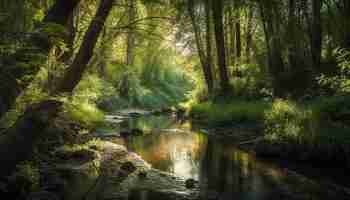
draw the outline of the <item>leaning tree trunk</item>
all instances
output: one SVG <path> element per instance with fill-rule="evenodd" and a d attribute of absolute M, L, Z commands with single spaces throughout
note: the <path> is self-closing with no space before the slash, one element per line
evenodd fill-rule
<path fill-rule="evenodd" d="M 0 162 L 2 163 L 0 173 L 0 177 L 7 175 L 13 170 L 18 163 L 28 158 L 31 154 L 35 145 L 39 139 L 46 137 L 45 132 L 49 125 L 58 113 L 61 108 L 62 103 L 57 101 L 45 101 L 28 107 L 24 114 L 17 121 L 12 128 L 8 129 L 0 139 Z M 61 83 L 54 93 L 58 95 L 65 93 L 71 93 L 79 82 L 86 68 L 88 63 L 92 56 L 95 45 L 102 29 L 105 21 L 113 6 L 114 0 L 102 0 L 96 14 L 89 27 L 86 33 L 78 53 L 73 62 L 67 70 Z"/>
<path fill-rule="evenodd" d="M 0 77 L 5 76 L 4 79 L 6 80 L 7 84 L 1 86 L 0 89 L 1 92 L 9 95 L 0 95 L 0 118 L 13 106 L 17 98 L 21 93 L 30 83 L 30 81 L 23 83 L 25 84 L 19 85 L 16 80 L 22 80 L 25 76 L 29 76 L 33 77 L 37 74 L 41 67 L 37 67 L 35 68 L 30 68 L 30 70 L 24 70 L 20 72 L 11 73 L 11 75 L 6 75 L 8 72 L 0 67 Z M 70 17 L 80 1 L 81 0 L 57 0 L 56 2 L 48 12 L 48 13 L 42 22 L 47 23 L 54 23 L 59 24 L 63 26 L 67 26 Z M 38 44 L 38 49 L 45 54 L 48 54 L 49 50 L 47 45 L 42 45 L 43 43 Z"/>
<path fill-rule="evenodd" d="M 219 0 L 217 1 L 212 1 L 213 11 L 213 15 L 215 31 L 215 35 L 217 52 L 218 61 L 220 76 L 220 82 L 221 90 L 222 94 L 227 94 L 230 90 L 229 79 L 227 71 L 226 61 L 225 48 L 225 43 L 223 21 L 223 0 Z"/>
<path fill-rule="evenodd" d="M 89 27 L 83 39 L 83 42 L 73 62 L 67 70 L 64 75 L 62 80 L 53 94 L 72 93 L 74 89 L 77 85 L 81 79 L 86 67 L 90 60 L 93 54 L 94 49 L 107 17 L 113 5 L 113 0 L 102 0 L 96 14 Z"/>

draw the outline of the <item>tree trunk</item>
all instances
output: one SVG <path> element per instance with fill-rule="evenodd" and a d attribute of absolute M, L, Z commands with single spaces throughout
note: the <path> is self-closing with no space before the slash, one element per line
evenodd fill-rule
<path fill-rule="evenodd" d="M 229 69 L 229 67 L 232 66 L 231 59 L 230 44 L 229 46 L 230 40 L 230 28 L 228 24 L 229 24 L 230 18 L 229 12 L 226 10 L 223 15 L 224 15 L 224 29 L 225 45 L 226 64 L 228 67 L 228 71 Z"/>
<path fill-rule="evenodd" d="M 234 67 L 235 66 L 236 58 L 236 43 L 235 45 L 236 40 L 235 40 L 236 38 L 235 23 L 234 23 L 233 8 L 229 8 L 230 22 L 229 20 L 230 34 L 230 45 L 229 45 L 231 57 L 231 63 Z"/>
<path fill-rule="evenodd" d="M 57 0 L 56 2 L 51 8 L 46 16 L 45 15 L 44 22 L 46 23 L 51 22 L 49 23 L 54 23 L 59 24 L 65 26 L 68 24 L 70 16 L 71 16 L 74 10 L 77 6 L 79 4 L 80 0 Z"/>
<path fill-rule="evenodd" d="M 67 26 L 67 30 L 68 36 L 66 40 L 67 46 L 67 51 L 62 55 L 62 59 L 59 60 L 63 62 L 68 62 L 72 57 L 74 53 L 74 41 L 76 36 L 77 26 L 76 28 L 75 17 L 75 13 L 77 12 L 73 12 L 69 18 Z"/>
<path fill-rule="evenodd" d="M 192 26 L 194 31 L 196 44 L 197 50 L 201 64 L 206 82 L 209 94 L 211 94 L 213 90 L 213 80 L 211 68 L 211 58 L 209 58 L 211 54 L 209 55 L 205 55 L 205 54 L 199 28 L 196 19 L 195 15 L 194 2 L 193 0 L 189 0 L 188 3 L 188 12 L 191 19 Z M 211 50 L 211 45 L 210 43 L 208 47 L 210 52 Z M 210 36 L 207 32 L 207 38 L 209 35 L 209 43 L 210 41 Z M 209 59 L 209 63 L 208 60 L 208 59 Z"/>
<path fill-rule="evenodd" d="M 297 67 L 297 60 L 298 59 L 296 53 L 297 55 L 296 40 L 296 15 L 295 17 L 296 1 L 294 0 L 289 0 L 289 6 L 288 27 L 288 31 L 289 35 L 288 40 L 288 54 L 289 64 L 292 70 L 293 69 Z"/>
<path fill-rule="evenodd" d="M 29 75 L 33 77 L 37 74 L 41 67 L 37 67 L 37 68 L 26 71 L 22 73 L 16 73 L 9 76 L 5 77 L 5 80 L 8 80 L 6 85 L 3 85 L 3 89 L 2 87 L 0 92 L 10 94 L 6 96 L 0 95 L 0 118 L 13 106 L 17 98 L 21 93 L 31 82 L 26 83 L 23 85 L 18 85 L 16 80 L 22 80 L 24 76 L 29 76 Z M 45 23 L 56 23 L 66 27 L 69 21 L 69 18 L 80 1 L 81 0 L 57 0 L 56 2 L 48 12 L 46 16 L 43 21 Z M 50 51 L 47 46 L 40 43 L 38 46 L 39 50 L 46 53 L 47 55 Z M 0 77 L 6 73 L 2 73 L 0 68 Z"/>
<path fill-rule="evenodd" d="M 240 18 L 239 14 L 237 14 L 236 23 L 235 22 L 236 38 L 236 59 L 237 57 L 238 61 L 240 61 L 241 55 L 242 44 L 241 43 L 241 33 Z"/>
<path fill-rule="evenodd" d="M 311 48 L 313 64 L 314 69 L 320 69 L 321 56 L 322 40 L 322 35 L 321 18 L 321 14 L 322 0 L 312 0 L 313 19 L 312 26 L 312 43 Z"/>
<path fill-rule="evenodd" d="M 45 131 L 48 127 L 50 123 L 54 120 L 61 108 L 62 103 L 56 101 L 48 100 L 28 107 L 24 114 L 17 121 L 14 126 L 7 130 L 0 139 L 0 162 L 2 163 L 0 173 L 0 177 L 7 175 L 13 170 L 18 163 L 28 158 L 31 154 L 38 140 L 45 136 Z M 68 92 L 72 92 L 80 80 L 92 55 L 96 43 L 102 29 L 105 21 L 112 8 L 114 0 L 101 0 L 100 6 L 85 35 L 83 42 L 75 59 L 65 74 L 62 82 L 55 92 L 58 95 Z"/>
<path fill-rule="evenodd" d="M 89 27 L 85 35 L 81 46 L 73 62 L 70 66 L 65 73 L 63 78 L 59 85 L 54 93 L 56 94 L 67 93 L 71 93 L 79 82 L 93 54 L 94 49 L 107 17 L 113 5 L 113 0 L 102 0 L 96 14 Z"/>
<path fill-rule="evenodd" d="M 254 15 L 253 7 L 249 7 L 248 14 L 247 26 L 246 35 L 246 45 L 245 49 L 246 63 L 250 63 L 251 61 L 251 53 L 253 38 L 252 31 L 253 33 L 253 13 Z"/>
<path fill-rule="evenodd" d="M 134 30 L 135 32 L 135 27 L 134 25 L 130 25 L 128 32 L 127 39 L 127 54 L 126 58 L 127 58 L 126 64 L 129 65 L 133 65 L 134 61 L 134 57 L 135 39 L 135 35 Z M 135 20 L 136 8 L 136 4 L 135 0 L 128 0 L 128 14 L 129 24 L 132 24 Z"/>
<path fill-rule="evenodd" d="M 215 31 L 215 35 L 217 52 L 219 69 L 220 77 L 220 82 L 221 90 L 222 94 L 227 94 L 230 90 L 229 80 L 227 71 L 225 49 L 225 43 L 223 21 L 223 1 L 221 0 L 217 0 L 219 1 L 212 1 L 213 9 L 213 15 Z"/>
<path fill-rule="evenodd" d="M 343 0 L 343 11 L 344 19 L 343 19 L 345 23 L 344 26 L 345 30 L 344 41 L 344 48 L 350 50 L 350 1 L 348 0 Z"/>
<path fill-rule="evenodd" d="M 281 47 L 278 30 L 274 20 L 275 18 L 280 16 L 275 13 L 279 12 L 275 10 L 277 9 L 276 2 L 272 2 L 260 0 L 259 3 L 261 15 L 263 23 L 264 31 L 265 35 L 265 39 L 268 51 L 268 55 L 269 73 L 271 74 L 272 80 L 273 90 L 274 96 L 279 97 L 284 97 L 283 81 L 281 76 L 284 71 L 284 65 L 281 53 Z"/>
<path fill-rule="evenodd" d="M 211 95 L 214 89 L 214 84 L 212 68 L 213 66 L 212 44 L 212 34 L 211 19 L 210 21 L 211 15 L 210 4 L 210 0 L 205 0 L 205 5 L 206 31 L 206 49 L 207 53 L 206 54 L 206 61 L 207 79 L 209 95 Z"/>

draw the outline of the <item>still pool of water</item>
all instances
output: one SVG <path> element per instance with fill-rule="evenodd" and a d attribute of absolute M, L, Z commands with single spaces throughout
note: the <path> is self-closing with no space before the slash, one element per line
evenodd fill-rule
<path fill-rule="evenodd" d="M 319 184 L 317 180 L 310 179 L 270 162 L 257 159 L 253 154 L 240 150 L 232 144 L 230 140 L 226 138 L 220 138 L 209 136 L 198 131 L 193 131 L 188 123 L 179 123 L 174 118 L 163 116 L 154 116 L 135 119 L 122 123 L 118 129 L 123 129 L 140 128 L 151 133 L 144 136 L 130 137 L 118 140 L 118 142 L 126 146 L 130 150 L 138 154 L 155 168 L 164 171 L 169 172 L 186 179 L 191 178 L 199 181 L 199 188 L 202 198 L 200 199 L 214 199 L 229 200 L 233 199 L 248 200 L 297 199 L 350 199 L 350 197 L 342 190 L 331 188 L 329 185 Z M 142 198 L 151 200 L 153 198 Z"/>

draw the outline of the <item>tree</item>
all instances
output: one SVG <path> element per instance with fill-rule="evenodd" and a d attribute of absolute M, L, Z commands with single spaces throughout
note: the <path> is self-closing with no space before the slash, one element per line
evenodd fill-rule
<path fill-rule="evenodd" d="M 209 94 L 212 94 L 214 86 L 213 83 L 212 67 L 211 40 L 211 29 L 209 11 L 210 13 L 209 5 L 209 1 L 205 0 L 204 5 L 205 3 L 206 33 L 206 42 L 207 50 L 206 54 L 203 45 L 202 38 L 200 33 L 201 31 L 196 19 L 195 8 L 194 0 L 189 0 L 188 3 L 188 12 L 191 22 L 193 29 L 198 54 L 204 75 L 206 82 Z"/>
<path fill-rule="evenodd" d="M 2 164 L 0 175 L 8 175 L 15 167 L 15 165 L 24 160 L 30 156 L 37 141 L 45 137 L 45 131 L 50 124 L 50 123 L 57 115 L 63 103 L 57 101 L 49 100 L 28 107 L 24 114 L 19 118 L 12 128 L 7 130 L 0 140 L 0 160 Z M 85 35 L 81 46 L 78 53 L 73 62 L 67 70 L 61 82 L 55 91 L 56 96 L 65 93 L 72 93 L 74 89 L 79 82 L 86 68 L 88 63 L 92 56 L 94 48 L 104 25 L 104 23 L 112 8 L 114 0 L 101 0 L 98 10 Z"/>
<path fill-rule="evenodd" d="M 283 90 L 283 86 L 282 75 L 284 71 L 284 63 L 282 57 L 282 52 L 281 45 L 279 28 L 280 24 L 278 24 L 277 20 L 280 19 L 278 2 L 274 1 L 260 0 L 259 1 L 260 12 L 264 30 L 267 49 L 269 71 L 270 75 L 271 73 L 274 96 L 278 97 L 282 97 L 285 95 L 285 91 Z"/>
<path fill-rule="evenodd" d="M 127 54 L 126 58 L 127 58 L 126 64 L 129 65 L 133 65 L 134 61 L 134 57 L 135 39 L 135 28 L 136 28 L 134 23 L 136 16 L 136 0 L 128 0 L 128 15 L 129 25 L 127 39 Z"/>
<path fill-rule="evenodd" d="M 212 1 L 213 13 L 214 24 L 215 30 L 215 34 L 217 53 L 219 70 L 221 91 L 223 95 L 228 93 L 230 90 L 229 78 L 228 76 L 226 63 L 225 42 L 225 38 L 223 20 L 223 0 L 219 0 L 217 1 Z"/>
<path fill-rule="evenodd" d="M 311 39 L 312 43 L 311 48 L 313 63 L 313 65 L 315 69 L 319 69 L 320 68 L 322 43 L 322 27 L 321 16 L 322 0 L 312 0 L 312 9 L 313 13 L 312 28 L 312 37 Z"/>
<path fill-rule="evenodd" d="M 212 94 L 212 92 L 214 89 L 213 69 L 213 63 L 212 44 L 212 35 L 211 16 L 211 8 L 210 10 L 211 3 L 210 5 L 211 1 L 209 0 L 205 0 L 204 4 L 205 8 L 205 12 L 206 28 L 206 67 L 205 67 L 207 71 L 206 73 L 207 75 L 206 79 L 208 84 L 208 88 L 209 94 Z"/>
<path fill-rule="evenodd" d="M 17 98 L 26 87 L 30 84 L 31 80 L 28 81 L 23 84 L 18 84 L 16 80 L 21 80 L 25 77 L 29 76 L 33 77 L 37 74 L 40 69 L 40 67 L 18 70 L 8 72 L 6 67 L 1 67 L 0 70 L 0 79 L 4 80 L 1 76 L 4 76 L 4 78 L 8 84 L 1 87 L 1 92 L 9 95 L 5 96 L 0 96 L 0 118 L 12 107 Z M 44 24 L 57 24 L 66 27 L 72 14 L 74 10 L 77 6 L 81 0 L 57 0 L 54 4 L 49 10 L 43 21 Z M 34 41 L 38 40 L 39 42 L 36 43 L 36 48 L 33 49 L 39 49 L 34 53 L 48 55 L 52 46 L 46 45 L 47 41 L 43 42 L 43 37 L 34 37 L 33 39 Z M 16 66 L 13 66 L 9 69 L 15 68 L 19 68 Z M 40 64 L 44 65 L 44 62 Z M 12 64 L 12 65 L 16 65 L 16 63 Z"/>

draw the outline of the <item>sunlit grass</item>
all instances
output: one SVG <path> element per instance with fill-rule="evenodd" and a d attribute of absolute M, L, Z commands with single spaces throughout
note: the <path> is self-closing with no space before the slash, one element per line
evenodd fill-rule
<path fill-rule="evenodd" d="M 74 102 L 66 103 L 65 106 L 65 113 L 67 117 L 73 121 L 78 122 L 83 125 L 89 127 L 93 127 L 97 125 L 102 122 L 103 122 L 104 118 L 104 113 L 97 108 L 95 104 L 87 102 L 73 101 Z"/>
<path fill-rule="evenodd" d="M 263 122 L 264 118 L 264 112 L 270 108 L 270 104 L 265 102 L 249 101 L 245 101 L 235 100 L 230 102 L 224 103 L 220 103 L 206 102 L 193 105 L 189 108 L 189 114 L 196 119 L 198 119 L 202 122 L 211 125 L 216 125 L 235 122 L 246 121 Z"/>
<path fill-rule="evenodd" d="M 298 153 L 300 153 L 307 158 L 316 157 L 320 159 L 337 159 L 345 157 L 348 157 L 346 162 L 350 164 L 350 160 L 349 156 L 350 150 L 350 129 L 338 122 L 335 122 L 334 115 L 339 115 L 341 110 L 346 109 L 346 98 L 342 97 L 333 97 L 335 98 L 321 99 L 302 104 L 298 104 L 292 101 L 280 100 L 276 100 L 273 104 L 271 110 L 267 111 L 265 115 L 265 141 L 272 146 L 277 144 L 283 146 L 285 152 L 274 152 L 275 155 L 290 153 L 294 154 L 297 158 Z"/>

